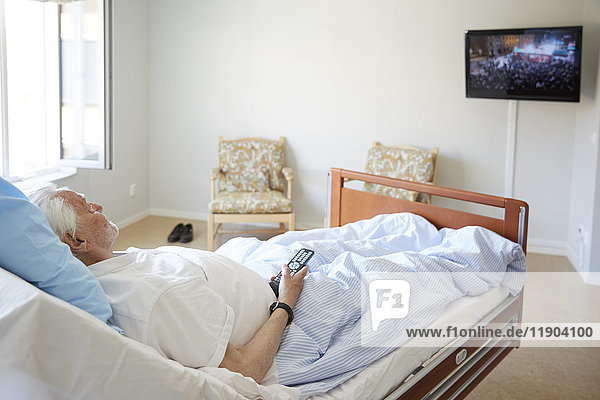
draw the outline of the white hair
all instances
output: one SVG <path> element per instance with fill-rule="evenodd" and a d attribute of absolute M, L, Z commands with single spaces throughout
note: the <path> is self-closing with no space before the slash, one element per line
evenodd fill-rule
<path fill-rule="evenodd" d="M 53 183 L 49 183 L 34 192 L 29 197 L 31 201 L 40 207 L 54 232 L 61 239 L 65 233 L 70 233 L 74 238 L 77 227 L 77 216 L 72 206 L 65 202 L 64 199 L 58 196 L 59 188 Z"/>

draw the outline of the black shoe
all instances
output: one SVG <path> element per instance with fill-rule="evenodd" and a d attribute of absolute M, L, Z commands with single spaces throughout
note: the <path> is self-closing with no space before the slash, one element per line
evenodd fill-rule
<path fill-rule="evenodd" d="M 193 240 L 193 229 L 192 224 L 187 223 L 189 224 L 186 224 L 181 233 L 180 240 L 180 242 L 185 243 L 189 242 Z"/>
<path fill-rule="evenodd" d="M 168 237 L 168 242 L 175 242 L 179 241 L 183 231 L 185 227 L 183 223 L 179 223 L 171 232 Z"/>

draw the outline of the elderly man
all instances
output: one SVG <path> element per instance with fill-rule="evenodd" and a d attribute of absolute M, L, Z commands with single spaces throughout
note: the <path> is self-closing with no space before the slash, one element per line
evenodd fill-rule
<path fill-rule="evenodd" d="M 278 302 L 266 281 L 254 272 L 228 258 L 207 251 L 168 248 L 155 250 L 129 249 L 127 254 L 118 255 L 113 252 L 113 244 L 119 233 L 118 227 L 107 219 L 100 204 L 88 202 L 83 194 L 49 185 L 32 195 L 30 199 L 42 209 L 55 233 L 98 278 L 112 305 L 114 314 L 112 322 L 124 329 L 127 336 L 152 346 L 163 355 L 190 367 L 219 366 L 237 372 L 261 382 L 271 367 L 285 328 L 293 317 L 292 309 L 298 300 L 307 271 L 306 267 L 292 277 L 287 266 L 283 267 Z"/>

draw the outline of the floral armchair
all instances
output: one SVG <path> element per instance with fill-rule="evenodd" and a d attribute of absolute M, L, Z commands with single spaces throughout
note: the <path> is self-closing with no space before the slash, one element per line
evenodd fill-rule
<path fill-rule="evenodd" d="M 368 153 L 366 169 L 367 173 L 425 183 L 433 183 L 434 180 L 438 151 L 437 147 L 430 151 L 408 146 L 385 146 L 378 142 L 374 142 Z M 363 190 L 369 192 L 376 193 L 396 198 L 427 203 L 431 203 L 431 196 L 416 192 L 397 188 L 393 188 L 375 184 L 365 183 Z"/>
<path fill-rule="evenodd" d="M 285 166 L 285 139 L 273 140 L 258 138 L 246 138 L 235 140 L 224 140 L 220 136 L 218 150 L 219 168 L 213 169 L 211 175 L 211 200 L 209 204 L 209 211 L 207 231 L 207 248 L 214 251 L 214 241 L 217 233 L 241 233 L 284 232 L 286 222 L 289 230 L 295 230 L 295 216 L 292 205 L 292 184 L 293 176 L 292 169 Z M 234 231 L 221 229 L 223 223 L 252 223 L 254 222 L 272 222 L 279 223 L 279 229 Z"/>

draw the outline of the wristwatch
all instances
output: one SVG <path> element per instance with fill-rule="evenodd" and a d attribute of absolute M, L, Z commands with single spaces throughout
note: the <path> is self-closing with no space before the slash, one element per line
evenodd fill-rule
<path fill-rule="evenodd" d="M 292 309 L 288 304 L 282 302 L 276 301 L 270 305 L 269 310 L 271 314 L 278 308 L 281 308 L 285 310 L 288 314 L 288 320 L 287 325 L 288 325 L 292 322 L 294 317 Z"/>

